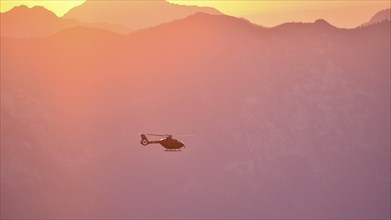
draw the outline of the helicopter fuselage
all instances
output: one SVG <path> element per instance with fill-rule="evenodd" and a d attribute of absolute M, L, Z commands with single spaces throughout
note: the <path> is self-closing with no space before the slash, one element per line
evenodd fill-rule
<path fill-rule="evenodd" d="M 159 144 L 161 145 L 169 151 L 172 151 L 179 150 L 184 147 L 184 144 L 180 141 L 172 138 L 172 136 L 170 135 L 162 139 L 155 141 L 149 141 L 146 136 L 145 134 L 140 134 L 140 135 L 142 139 L 140 143 L 145 146 L 149 144 Z"/>
<path fill-rule="evenodd" d="M 161 139 L 159 142 L 164 148 L 172 150 L 177 149 L 179 149 L 183 147 L 184 145 L 183 143 L 175 139 L 169 138 L 163 138 L 165 139 Z"/>

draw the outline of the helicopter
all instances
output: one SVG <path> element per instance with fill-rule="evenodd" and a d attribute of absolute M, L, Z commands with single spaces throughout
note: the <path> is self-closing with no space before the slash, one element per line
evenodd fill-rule
<path fill-rule="evenodd" d="M 163 146 L 166 150 L 164 151 L 181 151 L 182 148 L 185 148 L 185 144 L 180 141 L 172 138 L 173 136 L 174 135 L 165 134 L 167 135 L 157 134 L 140 134 L 141 139 L 140 143 L 144 146 L 151 144 L 159 144 Z M 151 136 L 166 137 L 159 140 L 153 141 L 149 141 L 146 136 L 148 136 L 146 135 Z"/>

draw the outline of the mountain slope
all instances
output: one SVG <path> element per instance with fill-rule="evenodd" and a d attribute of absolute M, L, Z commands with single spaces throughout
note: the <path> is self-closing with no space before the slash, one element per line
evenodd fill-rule
<path fill-rule="evenodd" d="M 2 218 L 235 218 L 384 219 L 390 218 L 390 147 L 390 23 L 385 22 L 352 30 L 336 29 L 320 21 L 310 24 L 297 24 L 266 29 L 232 17 L 199 13 L 180 20 L 123 36 L 94 29 L 78 28 L 68 29 L 50 37 L 38 39 L 23 39 L 1 38 L 1 73 L 2 116 L 8 119 L 1 121 L 2 147 Z M 194 138 L 180 138 L 188 147 L 178 154 L 165 153 L 157 146 L 140 147 L 138 133 L 145 131 L 177 134 L 192 133 Z"/>
<path fill-rule="evenodd" d="M 37 7 L 29 8 L 25 6 L 18 6 L 7 12 L 1 14 L 1 35 L 11 37 L 22 37 L 43 36 L 47 36 L 56 32 L 63 29 L 78 25 L 78 21 L 67 19 L 67 20 L 58 18 L 55 14 L 49 11 L 42 7 Z"/>
<path fill-rule="evenodd" d="M 38 6 L 31 8 L 23 5 L 21 6 L 15 7 L 9 11 L 0 14 L 1 28 L 1 36 L 10 37 L 18 37 L 23 38 L 48 36 L 62 30 L 72 27 L 78 26 L 93 27 L 105 29 L 121 33 L 128 33 L 128 30 L 118 25 L 113 25 L 102 23 L 82 23 L 76 20 L 72 19 L 65 19 L 57 17 L 55 14 L 46 9 L 42 7 Z"/>
<path fill-rule="evenodd" d="M 385 20 L 389 20 L 390 22 L 391 18 L 391 9 L 387 9 L 383 10 L 379 12 L 375 15 L 373 16 L 369 22 L 369 24 L 372 24 L 384 21 Z"/>
<path fill-rule="evenodd" d="M 212 8 L 192 6 L 183 6 L 169 3 L 164 0 L 150 1 L 116 1 L 112 2 L 87 0 L 85 3 L 72 9 L 64 15 L 64 18 L 71 18 L 86 22 L 105 22 L 115 24 L 119 24 L 134 30 L 158 25 L 159 24 L 186 17 L 197 12 L 203 12 L 213 14 L 221 14 L 220 12 Z"/>
<path fill-rule="evenodd" d="M 360 26 L 364 26 L 374 24 L 385 21 L 391 21 L 391 9 L 384 9 L 384 10 L 377 12 L 369 21 L 362 25 Z"/>

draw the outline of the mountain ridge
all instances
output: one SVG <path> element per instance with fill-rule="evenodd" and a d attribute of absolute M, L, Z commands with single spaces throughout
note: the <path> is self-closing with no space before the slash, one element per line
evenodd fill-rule
<path fill-rule="evenodd" d="M 117 1 L 114 3 L 111 2 L 108 4 L 103 1 L 87 1 L 81 5 L 75 7 L 63 16 L 65 18 L 74 18 L 81 21 L 92 22 L 104 21 L 115 24 L 120 24 L 124 26 L 135 30 L 136 29 L 146 28 L 177 19 L 185 17 L 188 15 L 201 11 L 213 14 L 220 14 L 222 13 L 213 8 L 192 6 L 186 6 L 173 4 L 163 0 L 161 1 Z M 159 10 L 159 14 L 155 12 Z"/>
<path fill-rule="evenodd" d="M 381 22 L 385 20 L 389 20 L 390 22 L 391 18 L 391 8 L 387 9 L 385 9 L 381 11 L 380 11 L 374 15 L 368 23 L 371 24 Z"/>
<path fill-rule="evenodd" d="M 48 36 L 62 30 L 73 27 L 77 26 L 94 27 L 108 30 L 119 33 L 128 33 L 131 31 L 125 28 L 118 25 L 113 25 L 105 23 L 82 23 L 74 19 L 67 19 L 59 17 L 49 10 L 41 6 L 37 6 L 30 8 L 24 5 L 20 5 L 22 6 L 17 6 L 6 12 L 0 14 L 1 22 L 1 36 L 14 37 L 26 38 L 35 37 L 43 37 Z"/>
<path fill-rule="evenodd" d="M 391 21 L 391 8 L 389 8 L 377 12 L 377 13 L 373 15 L 369 21 L 359 26 L 366 26 L 382 22 L 387 21 Z"/>

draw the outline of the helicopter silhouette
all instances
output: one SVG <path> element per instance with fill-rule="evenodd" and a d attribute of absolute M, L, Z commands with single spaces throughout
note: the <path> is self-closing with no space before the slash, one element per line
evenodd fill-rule
<path fill-rule="evenodd" d="M 141 138 L 141 139 L 140 143 L 144 146 L 146 146 L 150 144 L 159 144 L 163 146 L 166 150 L 164 151 L 181 151 L 182 148 L 185 148 L 185 144 L 180 141 L 176 139 L 172 139 L 173 135 L 165 134 L 167 135 L 157 134 L 140 134 Z M 147 139 L 147 135 L 149 136 L 153 136 L 166 137 L 159 140 L 154 141 L 150 141 Z"/>

